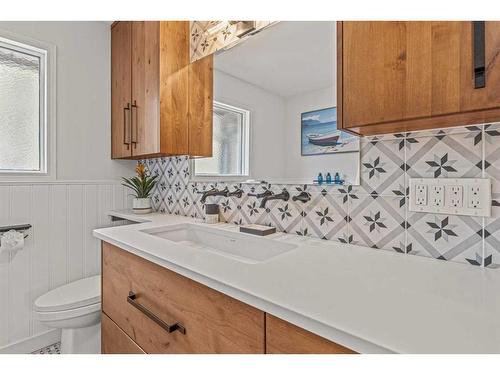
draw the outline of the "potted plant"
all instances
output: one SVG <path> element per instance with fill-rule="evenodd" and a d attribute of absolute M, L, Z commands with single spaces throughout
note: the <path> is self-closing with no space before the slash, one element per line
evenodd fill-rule
<path fill-rule="evenodd" d="M 122 185 L 131 189 L 134 191 L 133 208 L 133 212 L 143 214 L 152 212 L 151 201 L 150 194 L 157 182 L 157 175 L 152 176 L 147 173 L 144 164 L 138 163 L 135 170 L 138 175 L 130 178 L 122 177 L 123 181 Z"/>

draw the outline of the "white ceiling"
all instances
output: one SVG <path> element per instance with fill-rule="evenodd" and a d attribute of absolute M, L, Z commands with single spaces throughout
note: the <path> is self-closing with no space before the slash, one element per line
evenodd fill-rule
<path fill-rule="evenodd" d="M 251 37 L 240 44 L 228 50 L 216 54 L 214 68 L 240 79 L 253 84 L 279 96 L 286 97 L 335 85 L 336 57 L 336 27 L 335 22 L 314 21 L 283 21 Z"/>

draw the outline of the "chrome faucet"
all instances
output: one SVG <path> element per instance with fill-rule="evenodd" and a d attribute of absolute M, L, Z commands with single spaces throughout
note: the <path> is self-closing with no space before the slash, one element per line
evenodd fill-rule
<path fill-rule="evenodd" d="M 290 195 L 288 191 L 284 188 L 281 193 L 277 194 L 272 193 L 263 197 L 261 201 L 260 208 L 265 208 L 267 201 L 271 200 L 278 199 L 285 201 L 287 201 L 290 199 Z"/>
<path fill-rule="evenodd" d="M 207 197 L 212 196 L 222 196 L 227 197 L 229 191 L 227 187 L 226 186 L 223 190 L 219 190 L 215 188 L 213 188 L 207 191 L 199 192 L 197 193 L 202 194 L 200 201 L 203 205 L 205 202 Z"/>

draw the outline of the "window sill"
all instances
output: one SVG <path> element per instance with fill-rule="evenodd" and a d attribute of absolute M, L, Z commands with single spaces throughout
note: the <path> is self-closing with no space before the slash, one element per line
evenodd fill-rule
<path fill-rule="evenodd" d="M 0 183 L 10 183 L 8 182 L 16 183 L 23 182 L 21 183 L 30 182 L 51 182 L 56 180 L 56 176 L 50 173 L 36 172 L 0 172 Z"/>

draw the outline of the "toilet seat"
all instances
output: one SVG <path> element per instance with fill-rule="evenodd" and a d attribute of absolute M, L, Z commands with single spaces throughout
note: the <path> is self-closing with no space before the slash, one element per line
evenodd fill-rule
<path fill-rule="evenodd" d="M 40 316 L 65 315 L 65 316 L 77 314 L 78 313 L 83 314 L 94 311 L 100 308 L 101 289 L 100 282 L 100 276 L 94 276 L 72 282 L 54 289 L 36 299 L 34 304 L 35 310 Z"/>
<path fill-rule="evenodd" d="M 101 310 L 101 302 L 94 304 L 77 308 L 59 311 L 35 311 L 35 318 L 40 321 L 45 322 L 53 322 L 62 320 L 66 320 L 80 317 L 97 312 Z"/>

